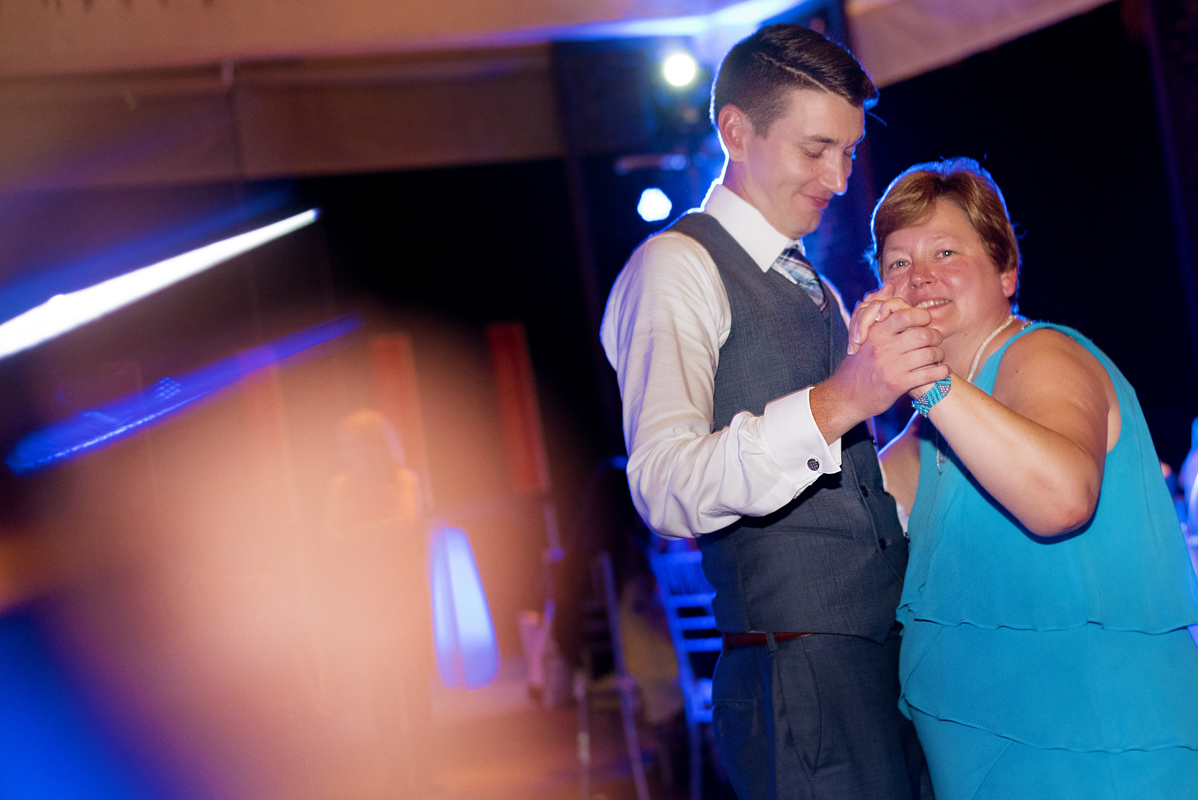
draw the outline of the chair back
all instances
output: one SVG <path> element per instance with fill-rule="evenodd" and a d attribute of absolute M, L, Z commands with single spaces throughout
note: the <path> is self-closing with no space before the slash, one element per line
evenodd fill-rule
<path fill-rule="evenodd" d="M 698 653 L 718 653 L 722 647 L 722 639 L 717 630 L 712 604 L 716 591 L 707 580 L 701 568 L 701 553 L 695 549 L 674 552 L 650 553 L 650 564 L 655 576 L 679 666 L 679 682 L 686 701 L 686 713 L 689 723 L 710 722 L 712 718 L 712 692 L 711 677 L 697 677 L 692 655 Z"/>

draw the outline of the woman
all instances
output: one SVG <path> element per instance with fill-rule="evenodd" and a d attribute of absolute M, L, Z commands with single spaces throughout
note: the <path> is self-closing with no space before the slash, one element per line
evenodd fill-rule
<path fill-rule="evenodd" d="M 913 391 L 918 414 L 882 456 L 890 491 L 910 512 L 910 560 L 897 618 L 903 623 L 900 707 L 914 722 L 926 752 L 937 800 L 1000 798 L 1176 798 L 1198 787 L 1198 653 L 1185 627 L 1198 621 L 1198 589 L 1135 392 L 1107 357 L 1076 331 L 1045 323 L 1030 323 L 1012 312 L 1021 259 L 1002 195 L 987 172 L 969 158 L 912 166 L 891 184 L 873 214 L 874 256 L 883 285 L 854 311 L 851 350 L 866 345 L 871 324 L 906 304 L 927 308 L 939 332 L 951 378 Z"/>
<path fill-rule="evenodd" d="M 321 575 L 323 625 L 323 670 L 326 676 L 327 700 L 343 739 L 353 740 L 349 759 L 362 774 L 372 774 L 371 756 L 384 767 L 389 791 L 402 793 L 430 782 L 427 740 L 431 717 L 429 681 L 435 667 L 427 566 L 428 561 L 419 482 L 416 473 L 406 467 L 402 446 L 394 427 L 380 412 L 362 408 L 339 422 L 337 434 L 345 470 L 332 480 L 325 539 L 312 567 Z"/>

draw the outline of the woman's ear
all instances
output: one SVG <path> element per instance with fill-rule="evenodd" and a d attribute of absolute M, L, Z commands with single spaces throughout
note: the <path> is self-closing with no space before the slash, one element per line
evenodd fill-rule
<path fill-rule="evenodd" d="M 1000 275 L 1000 281 L 1005 297 L 1010 298 L 1014 296 L 1018 283 L 1018 266 Z"/>

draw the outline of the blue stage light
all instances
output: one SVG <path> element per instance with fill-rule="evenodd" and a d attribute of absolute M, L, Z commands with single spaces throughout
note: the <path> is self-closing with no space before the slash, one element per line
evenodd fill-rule
<path fill-rule="evenodd" d="M 5 463 L 17 475 L 27 475 L 44 470 L 111 444 L 161 421 L 181 409 L 215 393 L 268 365 L 298 354 L 360 328 L 362 323 L 358 315 L 347 315 L 298 332 L 175 378 L 165 377 L 148 389 L 128 395 L 104 406 L 81 412 L 23 437 L 5 457 Z"/>
<path fill-rule="evenodd" d="M 445 687 L 474 689 L 489 684 L 498 674 L 499 656 L 494 627 L 487 600 L 468 537 L 461 528 L 443 527 L 433 532 L 429 558 L 430 580 L 432 595 L 434 640 L 438 669 Z"/>
<path fill-rule="evenodd" d="M 637 206 L 637 210 L 642 219 L 648 222 L 660 221 L 668 218 L 672 209 L 672 203 L 669 198 L 660 188 L 652 187 L 644 190 L 641 195 Z"/>

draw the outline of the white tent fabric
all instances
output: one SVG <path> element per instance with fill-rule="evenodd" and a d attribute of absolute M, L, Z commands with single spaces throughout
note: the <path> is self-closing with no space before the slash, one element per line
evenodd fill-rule
<path fill-rule="evenodd" d="M 84 19 L 77 4 L 62 4 L 62 17 L 50 28 L 42 18 L 55 4 L 0 4 L 0 191 L 201 181 L 361 172 L 553 158 L 563 153 L 547 44 L 552 38 L 667 35 L 691 37 L 699 57 L 715 63 L 731 43 L 792 3 L 787 0 L 620 0 L 569 0 L 529 0 L 515 8 L 485 0 L 420 0 L 421 14 L 443 14 L 404 29 L 402 16 L 414 7 L 403 3 L 375 4 L 379 29 L 388 28 L 387 42 L 368 37 L 362 17 L 345 17 L 343 2 L 364 14 L 366 0 L 296 0 L 303 19 L 280 22 L 276 0 L 242 0 L 237 4 L 94 3 Z M 1098 6 L 1097 0 L 849 0 L 847 14 L 851 45 L 882 87 L 955 61 Z M 318 19 L 321 4 L 328 4 L 329 33 L 326 42 L 299 23 Z M 431 30 L 460 49 L 415 51 Z M 46 52 L 71 53 L 70 69 L 49 69 Z M 115 26 L 143 37 L 114 42 L 105 38 Z M 209 62 L 181 68 L 176 51 Z M 257 7 L 256 27 L 233 29 Z M 206 15 L 207 26 L 195 32 L 182 23 Z M 290 47 L 296 59 L 278 60 L 282 46 Z M 359 54 L 353 57 L 327 58 L 330 51 Z"/>
<path fill-rule="evenodd" d="M 1103 0 L 854 0 L 846 5 L 853 49 L 879 85 L 884 86 L 945 66 L 982 51 L 1103 5 Z"/>

